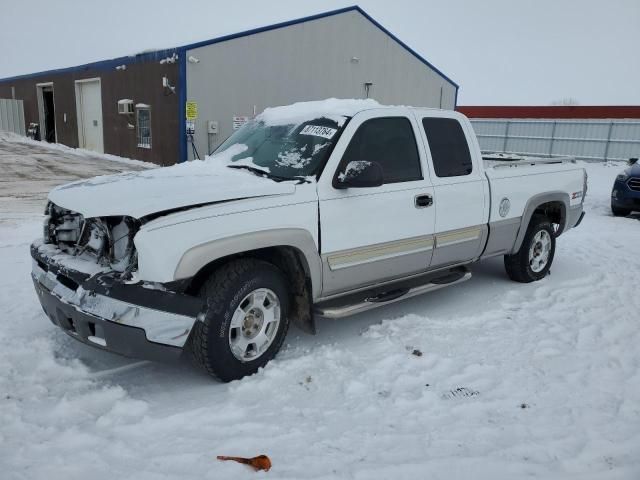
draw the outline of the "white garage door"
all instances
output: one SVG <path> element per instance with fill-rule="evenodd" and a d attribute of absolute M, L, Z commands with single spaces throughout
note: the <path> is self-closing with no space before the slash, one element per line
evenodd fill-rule
<path fill-rule="evenodd" d="M 79 146 L 86 149 L 102 153 L 104 151 L 103 138 L 103 127 L 101 97 L 101 86 L 99 78 L 89 80 L 76 81 L 76 100 L 78 124 Z"/>

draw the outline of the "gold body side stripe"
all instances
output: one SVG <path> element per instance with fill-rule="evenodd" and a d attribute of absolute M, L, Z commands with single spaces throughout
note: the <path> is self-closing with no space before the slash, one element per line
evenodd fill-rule
<path fill-rule="evenodd" d="M 472 241 L 479 239 L 482 233 L 482 227 L 471 227 L 462 229 L 454 230 L 436 235 L 435 246 L 438 248 L 457 244 Z"/>
<path fill-rule="evenodd" d="M 430 235 L 373 245 L 361 248 L 340 251 L 329 255 L 327 259 L 331 271 L 371 262 L 424 251 L 428 251 L 432 249 L 434 243 L 433 236 Z"/>
<path fill-rule="evenodd" d="M 433 235 L 424 236 L 372 245 L 360 248 L 345 250 L 327 255 L 327 261 L 331 270 L 337 270 L 367 263 L 424 251 L 428 251 L 434 248 L 440 248 L 477 240 L 482 236 L 482 227 L 477 226 L 468 228 L 459 229 L 437 234 L 434 239 Z"/>

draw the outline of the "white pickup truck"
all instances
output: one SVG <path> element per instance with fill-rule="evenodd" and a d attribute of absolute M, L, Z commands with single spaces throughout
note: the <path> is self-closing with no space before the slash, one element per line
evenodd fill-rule
<path fill-rule="evenodd" d="M 268 109 L 228 138 L 210 158 L 164 168 L 95 178 L 58 187 L 49 194 L 43 237 L 32 244 L 33 279 L 42 307 L 52 322 L 80 341 L 128 356 L 161 360 L 176 357 L 187 351 L 209 373 L 227 382 L 251 374 L 277 354 L 291 322 L 307 332 L 315 332 L 314 316 L 343 317 L 470 279 L 470 265 L 485 258 L 502 255 L 508 276 L 519 282 L 539 281 L 550 271 L 557 236 L 581 223 L 587 183 L 586 171 L 571 160 L 519 158 L 496 155 L 483 158 L 469 120 L 459 113 L 432 109 L 382 106 L 371 100 L 331 100 Z"/>

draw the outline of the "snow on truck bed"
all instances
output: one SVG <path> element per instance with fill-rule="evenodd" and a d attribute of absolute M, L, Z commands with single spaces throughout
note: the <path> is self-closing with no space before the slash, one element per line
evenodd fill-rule
<path fill-rule="evenodd" d="M 471 281 L 348 319 L 319 321 L 319 335 L 311 338 L 291 328 L 284 351 L 259 374 L 227 385 L 217 383 L 187 365 L 165 365 L 129 360 L 79 344 L 49 323 L 38 303 L 31 283 L 28 244 L 41 234 L 41 209 L 26 208 L 20 193 L 8 193 L 0 218 L 0 477 L 4 479 L 156 479 L 255 478 L 458 479 L 640 479 L 640 298 L 638 291 L 640 217 L 616 218 L 609 213 L 609 187 L 622 165 L 587 164 L 590 183 L 586 204 L 587 215 L 581 226 L 561 237 L 551 275 L 541 282 L 525 285 L 508 281 L 499 258 L 474 266 Z M 270 472 L 256 474 L 240 464 L 216 462 L 216 454 L 252 456 L 263 453 L 269 455 L 274 465 Z M 58 162 L 79 177 L 95 174 L 98 168 L 62 158 Z M 39 155 L 54 154 L 23 152 L 26 168 Z"/>

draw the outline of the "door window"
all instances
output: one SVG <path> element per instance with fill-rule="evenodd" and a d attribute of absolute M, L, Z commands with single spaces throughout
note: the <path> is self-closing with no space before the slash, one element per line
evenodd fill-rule
<path fill-rule="evenodd" d="M 461 126 L 457 120 L 449 118 L 423 118 L 422 122 L 430 149 L 435 172 L 438 177 L 451 177 L 469 175 L 472 171 L 472 161 L 467 141 Z"/>
<path fill-rule="evenodd" d="M 420 160 L 416 142 L 411 123 L 406 117 L 388 117 L 386 118 L 377 118 L 365 121 L 357 130 L 347 148 L 341 162 L 341 167 L 337 170 L 341 172 L 350 161 L 363 161 L 376 162 L 382 167 L 385 184 L 418 180 L 422 179 Z"/>
<path fill-rule="evenodd" d="M 146 106 L 137 106 L 137 143 L 138 147 L 150 149 L 152 140 L 151 135 L 151 117 L 150 108 Z"/>

